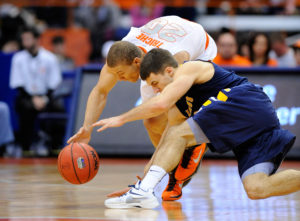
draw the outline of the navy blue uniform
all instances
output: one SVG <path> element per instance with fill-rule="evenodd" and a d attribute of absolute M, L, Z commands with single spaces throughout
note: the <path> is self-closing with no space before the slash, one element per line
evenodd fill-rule
<path fill-rule="evenodd" d="M 194 121 L 198 124 L 210 141 L 210 149 L 215 152 L 222 153 L 232 150 L 236 155 L 238 162 L 240 175 L 249 168 L 259 163 L 273 161 L 275 165 L 274 173 L 294 142 L 295 136 L 288 131 L 281 129 L 278 118 L 270 100 L 261 88 L 251 83 L 245 78 L 239 76 L 212 63 L 214 67 L 215 71 L 213 78 L 204 84 L 194 85 L 190 89 L 176 104 L 181 113 L 188 117 L 192 117 Z"/>

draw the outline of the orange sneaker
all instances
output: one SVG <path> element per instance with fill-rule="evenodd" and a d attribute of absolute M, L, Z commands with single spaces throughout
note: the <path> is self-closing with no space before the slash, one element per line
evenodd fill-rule
<path fill-rule="evenodd" d="M 181 160 L 175 172 L 175 179 L 181 181 L 188 181 L 197 171 L 199 167 L 203 157 L 207 149 L 207 145 L 205 143 L 198 146 L 192 147 L 186 150 L 185 151 Z M 187 184 L 186 182 L 184 186 Z"/>
<path fill-rule="evenodd" d="M 173 172 L 169 174 L 169 182 L 167 186 L 162 194 L 162 200 L 167 201 L 172 201 L 180 199 L 182 195 L 182 191 L 183 181 L 177 181 L 174 176 L 174 174 Z"/>

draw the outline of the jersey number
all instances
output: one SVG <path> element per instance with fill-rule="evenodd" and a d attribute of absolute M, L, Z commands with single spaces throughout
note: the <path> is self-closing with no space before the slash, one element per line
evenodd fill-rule
<path fill-rule="evenodd" d="M 168 24 L 168 21 L 164 19 L 156 19 L 148 23 L 142 28 L 142 32 L 149 34 L 147 35 L 152 35 L 157 34 L 160 39 L 170 42 L 176 42 L 177 39 L 182 37 L 186 35 L 187 34 L 185 30 L 180 26 L 178 24 L 172 23 Z"/>

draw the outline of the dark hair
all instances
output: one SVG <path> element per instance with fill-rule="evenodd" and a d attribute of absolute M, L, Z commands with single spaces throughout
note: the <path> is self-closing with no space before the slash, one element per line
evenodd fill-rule
<path fill-rule="evenodd" d="M 129 42 L 125 41 L 116 41 L 111 47 L 108 53 L 107 58 L 107 63 L 109 67 L 114 67 L 121 63 L 124 64 L 129 65 L 133 62 L 134 58 L 138 57 L 140 58 L 142 57 L 142 53 L 140 49 L 135 45 Z"/>
<path fill-rule="evenodd" d="M 37 28 L 31 27 L 25 27 L 21 29 L 20 33 L 23 34 L 28 32 L 32 34 L 36 39 L 40 37 L 40 33 L 35 29 Z"/>
<path fill-rule="evenodd" d="M 178 67 L 178 64 L 172 55 L 169 51 L 162 49 L 157 48 L 150 50 L 144 57 L 140 67 L 140 76 L 142 80 L 146 80 L 149 76 L 152 73 L 157 74 L 161 74 L 167 66 L 171 66 L 175 68 Z"/>
<path fill-rule="evenodd" d="M 276 42 L 281 42 L 279 43 L 285 44 L 285 34 L 280 32 L 275 32 L 271 34 L 271 40 L 272 44 Z"/>
<path fill-rule="evenodd" d="M 269 53 L 271 49 L 271 44 L 269 36 L 265 33 L 261 32 L 256 32 L 252 34 L 249 39 L 249 58 L 251 62 L 253 62 L 255 58 L 254 52 L 253 50 L 253 46 L 255 42 L 257 37 L 261 35 L 265 37 L 267 40 L 267 49 L 264 55 L 264 59 L 263 64 L 266 65 L 269 59 Z"/>
<path fill-rule="evenodd" d="M 52 44 L 55 44 L 53 45 L 58 44 L 63 44 L 64 42 L 64 38 L 61 36 L 54 36 L 52 39 Z"/>

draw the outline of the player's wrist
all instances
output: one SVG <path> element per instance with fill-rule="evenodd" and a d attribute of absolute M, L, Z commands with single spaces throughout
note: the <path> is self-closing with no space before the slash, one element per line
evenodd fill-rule
<path fill-rule="evenodd" d="M 123 114 L 119 116 L 119 119 L 122 124 L 124 124 L 128 122 L 129 122 L 129 121 L 126 116 L 126 115 Z"/>
<path fill-rule="evenodd" d="M 83 129 L 86 131 L 91 133 L 93 129 L 92 123 L 91 125 L 83 125 Z"/>

